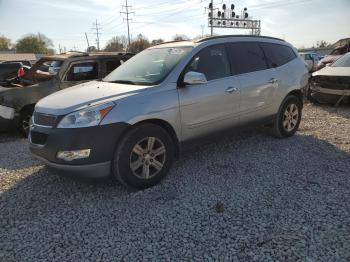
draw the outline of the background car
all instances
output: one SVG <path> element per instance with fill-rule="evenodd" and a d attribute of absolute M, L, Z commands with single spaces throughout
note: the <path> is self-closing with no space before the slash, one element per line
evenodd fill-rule
<path fill-rule="evenodd" d="M 0 63 L 0 86 L 2 85 L 6 85 L 7 82 L 19 76 L 19 69 L 24 71 L 20 74 L 21 77 L 24 77 L 29 71 L 30 67 L 22 64 L 21 62 L 10 62 L 6 63 Z"/>
<path fill-rule="evenodd" d="M 62 60 L 58 60 L 56 61 L 52 61 L 54 62 L 50 63 L 50 65 L 48 69 L 49 74 L 54 75 L 56 75 L 59 71 L 63 63 L 63 61 Z"/>
<path fill-rule="evenodd" d="M 342 46 L 338 47 L 331 51 L 331 53 L 327 55 L 322 59 L 319 62 L 317 66 L 317 70 L 319 70 L 323 68 L 328 65 L 332 64 L 334 62 L 342 56 L 348 52 L 350 52 L 350 43 L 349 43 Z"/>
<path fill-rule="evenodd" d="M 60 54 L 60 55 L 45 57 L 39 60 L 29 71 L 23 78 L 17 78 L 2 83 L 3 88 L 0 89 L 0 131 L 8 131 L 15 128 L 19 129 L 24 136 L 28 135 L 29 122 L 33 112 L 35 104 L 42 98 L 57 91 L 88 81 L 101 79 L 118 67 L 122 62 L 127 60 L 134 55 L 130 53 L 105 53 L 101 52 L 97 53 L 74 53 Z M 51 64 L 58 61 L 61 65 L 59 72 L 55 75 L 49 73 L 42 70 L 43 65 Z"/>
<path fill-rule="evenodd" d="M 313 72 L 317 70 L 317 66 L 319 62 L 319 59 L 316 53 L 299 53 L 300 56 L 304 59 L 308 66 L 309 72 Z"/>
<path fill-rule="evenodd" d="M 340 58 L 332 64 L 312 74 L 311 89 L 311 97 L 318 102 L 323 103 L 334 103 L 339 104 L 343 100 L 349 99 L 350 93 L 350 52 Z"/>
<path fill-rule="evenodd" d="M 32 66 L 31 62 L 27 60 L 16 60 L 14 61 L 5 61 L 1 62 L 4 64 L 13 63 L 21 63 L 23 65 L 30 67 Z"/>

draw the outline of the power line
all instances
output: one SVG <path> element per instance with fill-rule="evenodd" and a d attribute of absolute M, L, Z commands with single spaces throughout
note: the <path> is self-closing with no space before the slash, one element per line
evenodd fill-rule
<path fill-rule="evenodd" d="M 134 14 L 134 12 L 130 12 L 129 9 L 130 8 L 131 8 L 133 7 L 128 5 L 128 0 L 125 0 L 126 5 L 121 7 L 124 9 L 125 7 L 125 11 L 120 12 L 121 14 L 125 14 L 126 16 L 126 20 L 124 17 L 124 21 L 125 19 L 127 23 L 128 41 L 128 48 L 129 48 L 131 40 L 130 39 L 130 32 L 129 21 L 133 20 L 129 18 L 130 13 L 131 14 Z"/>

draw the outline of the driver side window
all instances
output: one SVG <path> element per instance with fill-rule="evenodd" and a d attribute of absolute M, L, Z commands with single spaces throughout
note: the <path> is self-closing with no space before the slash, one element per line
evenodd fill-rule
<path fill-rule="evenodd" d="M 208 47 L 199 52 L 193 59 L 187 69 L 185 73 L 192 71 L 202 73 L 205 75 L 208 81 L 223 78 L 230 76 L 230 67 L 227 56 L 225 46 L 223 45 L 217 45 Z"/>

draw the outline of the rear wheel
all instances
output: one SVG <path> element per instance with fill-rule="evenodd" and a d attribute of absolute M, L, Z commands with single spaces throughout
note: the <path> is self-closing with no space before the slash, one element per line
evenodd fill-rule
<path fill-rule="evenodd" d="M 275 119 L 273 127 L 273 135 L 280 138 L 290 137 L 293 136 L 298 129 L 300 124 L 302 113 L 302 101 L 295 96 L 290 95 L 285 98 Z"/>
<path fill-rule="evenodd" d="M 148 188 L 160 182 L 169 170 L 174 158 L 174 146 L 171 136 L 162 128 L 153 124 L 142 124 L 135 127 L 126 134 L 120 141 L 114 156 L 113 175 L 123 184 L 129 187 L 140 189 Z"/>

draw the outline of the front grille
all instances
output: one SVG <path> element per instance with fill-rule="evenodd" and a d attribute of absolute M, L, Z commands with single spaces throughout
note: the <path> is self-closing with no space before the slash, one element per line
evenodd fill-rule
<path fill-rule="evenodd" d="M 57 116 L 35 112 L 34 115 L 34 123 L 38 125 L 50 127 L 54 127 L 56 124 Z"/>
<path fill-rule="evenodd" d="M 315 82 L 320 86 L 323 88 L 332 89 L 336 89 L 343 90 L 350 89 L 350 77 L 342 76 L 318 76 L 314 77 L 314 82 Z"/>
<path fill-rule="evenodd" d="M 30 141 L 34 144 L 41 145 L 45 145 L 48 137 L 48 135 L 46 134 L 34 131 L 31 131 L 30 136 Z"/>

